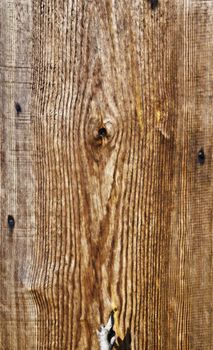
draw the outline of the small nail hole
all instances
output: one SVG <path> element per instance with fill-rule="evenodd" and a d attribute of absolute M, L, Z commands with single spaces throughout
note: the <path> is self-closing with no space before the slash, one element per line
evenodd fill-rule
<path fill-rule="evenodd" d="M 150 0 L 151 8 L 153 10 L 155 10 L 158 6 L 158 0 Z"/>
<path fill-rule="evenodd" d="M 103 138 L 107 136 L 107 132 L 106 128 L 103 127 L 99 129 L 98 132 L 98 136 L 101 138 Z"/>
<path fill-rule="evenodd" d="M 12 215 L 8 215 L 8 225 L 11 230 L 13 229 L 15 225 L 15 221 L 13 216 Z"/>
<path fill-rule="evenodd" d="M 205 163 L 205 154 L 203 148 L 201 148 L 198 153 L 198 163 L 202 165 Z"/>
<path fill-rule="evenodd" d="M 21 113 L 22 111 L 20 104 L 17 102 L 15 102 L 15 107 L 17 114 Z"/>

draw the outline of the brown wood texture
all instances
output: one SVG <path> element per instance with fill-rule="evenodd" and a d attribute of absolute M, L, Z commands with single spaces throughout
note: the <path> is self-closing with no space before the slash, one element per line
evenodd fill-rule
<path fill-rule="evenodd" d="M 213 350 L 212 216 L 213 192 L 212 186 L 213 88 L 213 1 L 201 0 L 104 0 L 0 0 L 0 78 L 1 196 L 0 345 L 0 349 L 46 349 L 99 350 L 96 330 L 102 322 L 106 322 L 112 309 L 117 307 L 115 330 L 123 342 L 116 349 L 155 350 Z M 15 227 L 9 230 L 7 220 L 8 215 L 14 215 Z M 131 347 L 125 339 L 129 339 L 131 334 Z"/>

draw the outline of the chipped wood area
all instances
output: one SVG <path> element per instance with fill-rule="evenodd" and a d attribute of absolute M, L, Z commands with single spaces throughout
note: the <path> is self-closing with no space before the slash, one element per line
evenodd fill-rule
<path fill-rule="evenodd" d="M 213 93 L 213 2 L 198 0 L 130 0 L 126 1 L 24 0 L 0 0 L 0 85 L 1 189 L 0 210 L 1 214 L 0 299 L 0 349 L 46 349 L 99 350 L 96 329 L 109 318 L 110 311 L 117 307 L 114 329 L 117 336 L 116 349 L 131 349 L 140 350 L 211 350 L 213 346 L 212 325 L 212 191 L 212 148 L 213 126 L 212 111 Z"/>

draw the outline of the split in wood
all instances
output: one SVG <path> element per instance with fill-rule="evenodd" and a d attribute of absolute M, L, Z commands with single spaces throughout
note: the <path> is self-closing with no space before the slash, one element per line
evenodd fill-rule
<path fill-rule="evenodd" d="M 105 326 L 103 325 L 100 326 L 100 330 L 98 332 L 97 330 L 98 339 L 99 337 L 100 350 L 111 350 L 116 340 L 116 334 L 114 330 L 113 331 L 114 321 L 114 311 L 112 311 L 110 315 L 107 323 Z"/>

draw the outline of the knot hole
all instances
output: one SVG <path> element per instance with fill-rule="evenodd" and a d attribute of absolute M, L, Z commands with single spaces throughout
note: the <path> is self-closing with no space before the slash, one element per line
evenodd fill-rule
<path fill-rule="evenodd" d="M 105 127 L 100 127 L 102 128 L 99 128 L 98 132 L 98 136 L 99 138 L 103 138 L 107 137 L 107 131 Z"/>

